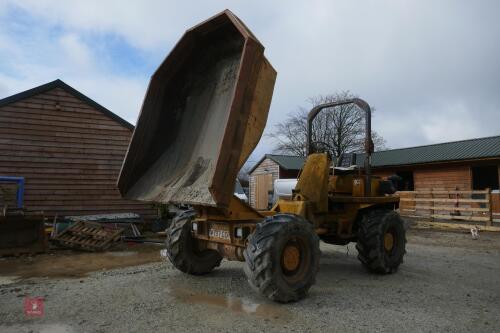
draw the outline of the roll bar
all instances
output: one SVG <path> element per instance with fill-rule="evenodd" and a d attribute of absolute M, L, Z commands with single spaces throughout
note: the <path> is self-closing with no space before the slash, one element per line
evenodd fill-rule
<path fill-rule="evenodd" d="M 359 98 L 354 98 L 345 100 L 321 104 L 315 107 L 309 112 L 307 122 L 307 140 L 306 144 L 307 148 L 307 155 L 313 153 L 312 146 L 312 122 L 322 109 L 350 104 L 354 104 L 363 110 L 365 114 L 365 138 L 364 142 L 365 154 L 364 166 L 365 172 L 365 197 L 371 194 L 371 155 L 374 149 L 371 133 L 371 108 L 367 102 Z"/>

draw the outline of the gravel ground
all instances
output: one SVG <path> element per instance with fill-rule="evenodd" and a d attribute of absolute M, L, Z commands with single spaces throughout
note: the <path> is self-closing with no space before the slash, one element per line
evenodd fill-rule
<path fill-rule="evenodd" d="M 272 332 L 276 331 L 299 332 L 372 332 L 380 331 L 431 332 L 500 332 L 500 235 L 482 233 L 480 240 L 472 241 L 469 234 L 411 231 L 408 236 L 407 257 L 398 274 L 379 276 L 365 272 L 358 262 L 353 244 L 343 247 L 323 244 L 320 271 L 307 299 L 293 304 L 275 304 L 264 299 L 249 289 L 242 268 L 242 262 L 224 262 L 214 273 L 204 277 L 194 277 L 182 274 L 155 256 L 149 263 L 132 263 L 137 266 L 117 268 L 73 276 L 31 277 L 24 270 L 21 278 L 9 276 L 17 272 L 11 268 L 13 259 L 0 261 L 0 332 L 143 332 L 153 330 L 173 332 Z M 45 297 L 44 317 L 27 319 L 23 311 L 23 300 L 26 295 Z M 115 260 L 124 260 L 131 255 L 117 255 Z"/>

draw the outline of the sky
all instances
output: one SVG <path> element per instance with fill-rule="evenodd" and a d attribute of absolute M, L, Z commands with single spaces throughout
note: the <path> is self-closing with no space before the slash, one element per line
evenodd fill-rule
<path fill-rule="evenodd" d="M 308 97 L 348 90 L 366 100 L 376 109 L 372 127 L 387 140 L 387 147 L 398 148 L 500 134 L 500 1 L 475 1 L 445 0 L 371 1 L 341 0 L 319 1 L 233 1 L 99 0 L 74 1 L 54 0 L 0 0 L 0 98 L 5 97 L 59 78 L 125 119 L 134 124 L 151 75 L 186 29 L 227 8 L 241 18 L 266 48 L 266 56 L 278 73 L 266 131 L 272 131 L 275 124 L 300 107 L 308 107 Z M 249 160 L 254 161 L 273 150 L 272 140 L 264 136 Z"/>

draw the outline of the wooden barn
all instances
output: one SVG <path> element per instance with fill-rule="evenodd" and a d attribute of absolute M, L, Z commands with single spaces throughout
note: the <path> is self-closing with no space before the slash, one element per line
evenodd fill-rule
<path fill-rule="evenodd" d="M 373 174 L 384 177 L 396 174 L 403 178 L 398 187 L 400 191 L 442 191 L 453 191 L 456 195 L 470 194 L 474 195 L 473 191 L 483 191 L 487 189 L 493 192 L 492 197 L 492 209 L 500 211 L 500 196 L 499 192 L 500 174 L 500 136 L 493 136 L 452 142 L 375 152 L 372 156 Z M 296 177 L 305 160 L 304 157 L 272 155 L 266 155 L 250 170 L 250 204 L 257 209 L 264 209 L 264 199 L 258 198 L 267 198 L 267 193 L 273 190 L 273 180 L 280 178 L 292 178 Z M 344 166 L 355 164 L 362 167 L 364 159 L 363 153 L 353 157 L 344 159 Z M 286 169 L 292 169 L 288 174 Z"/>
<path fill-rule="evenodd" d="M 389 150 L 377 152 L 373 155 L 372 162 L 375 174 L 382 176 L 388 176 L 394 174 L 401 176 L 403 180 L 401 184 L 400 190 L 423 190 L 427 189 L 448 190 L 483 190 L 487 188 L 494 190 L 499 190 L 500 172 L 500 136 L 495 136 L 415 147 Z M 358 159 L 360 166 L 362 161 Z"/>
<path fill-rule="evenodd" d="M 81 215 L 132 212 L 140 214 L 146 220 L 156 217 L 156 211 L 151 205 L 122 199 L 116 187 L 116 182 L 134 126 L 60 80 L 56 80 L 43 85 L 0 100 L 0 176 L 25 177 L 24 207 L 30 210 L 42 210 L 47 217 L 56 216 Z"/>

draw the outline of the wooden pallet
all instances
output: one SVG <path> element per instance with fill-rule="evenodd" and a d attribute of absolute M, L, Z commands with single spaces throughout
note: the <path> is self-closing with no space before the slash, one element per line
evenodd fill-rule
<path fill-rule="evenodd" d="M 59 234 L 54 237 L 53 240 L 60 245 L 66 247 L 80 249 L 90 251 L 102 251 L 106 249 L 119 239 L 123 229 L 110 229 L 98 223 L 80 221 L 72 225 Z"/>

